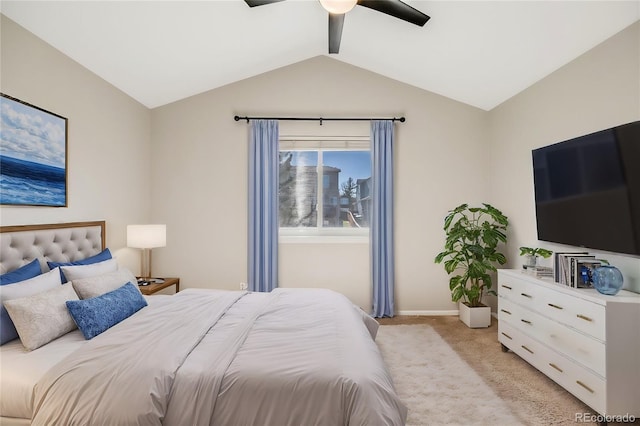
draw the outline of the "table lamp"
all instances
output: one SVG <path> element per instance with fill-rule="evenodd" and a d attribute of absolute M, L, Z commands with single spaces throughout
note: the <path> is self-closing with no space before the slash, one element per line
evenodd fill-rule
<path fill-rule="evenodd" d="M 143 280 L 143 284 L 153 283 L 163 281 L 152 278 L 152 261 L 151 248 L 166 247 L 166 224 L 147 224 L 143 225 L 127 225 L 127 247 L 142 249 L 141 262 L 141 276 Z"/>

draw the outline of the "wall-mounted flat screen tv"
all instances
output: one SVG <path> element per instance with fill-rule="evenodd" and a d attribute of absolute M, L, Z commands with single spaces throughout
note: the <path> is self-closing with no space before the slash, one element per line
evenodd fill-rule
<path fill-rule="evenodd" d="M 636 255 L 640 255 L 640 121 L 638 121 L 532 150 L 538 239 L 541 240 L 594 249 Z"/>

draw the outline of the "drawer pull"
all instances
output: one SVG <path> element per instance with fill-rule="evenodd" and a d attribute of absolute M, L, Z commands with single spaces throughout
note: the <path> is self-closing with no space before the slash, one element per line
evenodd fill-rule
<path fill-rule="evenodd" d="M 563 307 L 550 303 L 548 303 L 548 306 L 552 307 L 556 309 L 562 310 L 563 308 Z"/>
<path fill-rule="evenodd" d="M 512 337 L 507 334 L 503 332 L 500 333 L 509 339 L 512 340 Z"/>
<path fill-rule="evenodd" d="M 522 319 L 521 320 L 522 322 L 530 325 L 532 324 L 532 322 L 528 320 Z"/>
<path fill-rule="evenodd" d="M 502 287 L 508 289 L 508 290 L 512 290 L 512 287 L 505 285 L 501 285 Z"/>
<path fill-rule="evenodd" d="M 501 311 L 507 314 L 511 315 L 511 312 L 504 309 L 501 309 Z"/>
<path fill-rule="evenodd" d="M 576 383 L 591 393 L 594 393 L 594 391 L 589 387 L 580 381 L 576 381 Z"/>
<path fill-rule="evenodd" d="M 594 321 L 592 319 L 586 316 L 579 314 L 577 314 L 577 317 L 586 321 L 590 322 Z"/>
<path fill-rule="evenodd" d="M 556 370 L 562 373 L 564 371 L 556 365 L 552 363 L 549 363 L 549 367 L 550 366 Z"/>
<path fill-rule="evenodd" d="M 521 293 L 521 295 L 528 298 L 532 298 L 532 296 L 528 294 L 524 293 Z"/>
<path fill-rule="evenodd" d="M 520 346 L 527 351 L 532 354 L 534 354 L 534 352 L 530 349 L 527 347 L 523 345 Z"/>

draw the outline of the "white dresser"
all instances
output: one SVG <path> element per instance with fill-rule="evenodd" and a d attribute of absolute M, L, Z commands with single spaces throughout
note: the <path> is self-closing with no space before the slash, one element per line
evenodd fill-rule
<path fill-rule="evenodd" d="M 510 349 L 600 414 L 608 416 L 631 415 L 640 418 L 640 295 L 623 290 L 615 296 L 605 296 L 592 289 L 572 289 L 545 279 L 539 279 L 517 270 L 498 270 L 498 336 L 504 350 Z"/>

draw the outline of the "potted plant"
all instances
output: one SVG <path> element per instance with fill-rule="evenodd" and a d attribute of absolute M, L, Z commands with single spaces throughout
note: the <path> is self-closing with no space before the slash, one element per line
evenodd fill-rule
<path fill-rule="evenodd" d="M 506 242 L 507 238 L 506 234 L 508 219 L 502 212 L 489 204 L 483 203 L 481 207 L 469 207 L 467 203 L 450 210 L 444 220 L 444 229 L 446 236 L 444 250 L 435 257 L 435 263 L 444 263 L 445 271 L 451 276 L 449 283 L 453 302 L 459 302 L 460 312 L 460 319 L 471 328 L 487 327 L 491 324 L 490 308 L 482 304 L 483 297 L 487 294 L 497 294 L 492 289 L 492 280 L 491 273 L 496 271 L 496 264 L 502 265 L 506 263 L 506 258 L 504 254 L 498 251 L 498 245 Z"/>
<path fill-rule="evenodd" d="M 537 258 L 540 256 L 546 259 L 550 257 L 553 253 L 552 251 L 542 248 L 520 247 L 520 256 L 525 256 L 525 262 L 524 267 L 526 268 L 531 267 L 535 267 L 537 264 Z"/>

